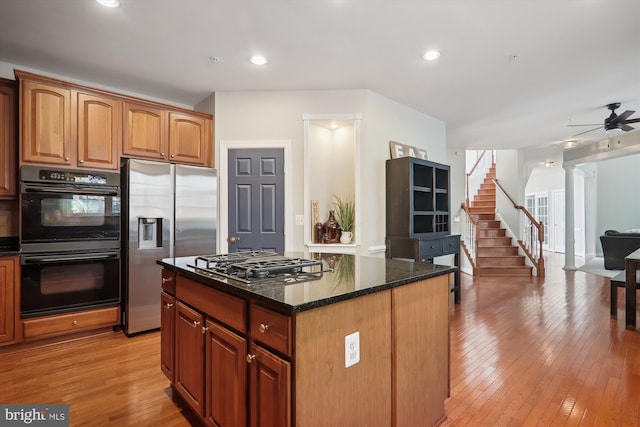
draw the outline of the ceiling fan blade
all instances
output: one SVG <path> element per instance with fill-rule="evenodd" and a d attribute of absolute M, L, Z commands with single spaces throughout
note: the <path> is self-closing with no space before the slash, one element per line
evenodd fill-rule
<path fill-rule="evenodd" d="M 610 125 L 614 125 L 617 123 L 623 123 L 626 119 L 628 117 L 635 113 L 635 111 L 631 110 L 626 110 L 626 111 L 617 116 L 610 121 Z"/>
<path fill-rule="evenodd" d="M 602 126 L 602 124 L 569 124 L 568 127 L 575 127 L 592 126 Z"/>
<path fill-rule="evenodd" d="M 630 131 L 634 129 L 633 127 L 626 124 L 621 124 L 621 129 L 626 132 Z"/>
<path fill-rule="evenodd" d="M 637 123 L 640 122 L 640 118 L 635 118 L 637 119 L 629 119 L 624 121 L 625 124 L 633 123 Z"/>
<path fill-rule="evenodd" d="M 602 127 L 600 124 L 598 127 L 576 134 L 572 136 L 575 137 L 588 133 L 602 128 Z"/>

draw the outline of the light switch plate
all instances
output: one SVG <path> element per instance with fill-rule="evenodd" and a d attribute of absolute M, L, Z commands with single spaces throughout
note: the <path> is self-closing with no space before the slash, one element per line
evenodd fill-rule
<path fill-rule="evenodd" d="M 347 368 L 356 364 L 360 361 L 360 347 L 359 332 L 355 332 L 345 337 L 345 367 Z"/>
<path fill-rule="evenodd" d="M 304 215 L 296 215 L 295 218 L 295 224 L 298 225 L 304 225 Z"/>

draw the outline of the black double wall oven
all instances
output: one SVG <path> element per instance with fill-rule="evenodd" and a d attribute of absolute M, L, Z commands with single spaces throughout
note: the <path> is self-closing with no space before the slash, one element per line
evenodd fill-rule
<path fill-rule="evenodd" d="M 119 173 L 75 170 L 62 170 L 44 166 L 24 165 L 21 169 L 20 177 L 21 257 L 21 318 L 28 318 L 82 309 L 120 305 L 120 178 Z"/>

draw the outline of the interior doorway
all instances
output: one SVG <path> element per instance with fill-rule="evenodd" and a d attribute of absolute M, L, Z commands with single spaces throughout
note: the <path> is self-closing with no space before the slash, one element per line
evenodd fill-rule
<path fill-rule="evenodd" d="M 283 149 L 284 155 L 284 251 L 294 251 L 294 236 L 293 193 L 293 174 L 287 172 L 292 166 L 292 140 L 220 140 L 217 156 L 220 207 L 219 212 L 219 233 L 217 241 L 217 253 L 228 253 L 229 223 L 229 215 L 227 207 L 229 203 L 229 172 L 228 168 L 229 150 L 234 149 Z"/>

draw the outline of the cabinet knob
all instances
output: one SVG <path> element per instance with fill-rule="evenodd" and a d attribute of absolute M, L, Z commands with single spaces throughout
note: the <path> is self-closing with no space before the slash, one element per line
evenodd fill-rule
<path fill-rule="evenodd" d="M 175 158 L 175 155 L 171 154 L 170 156 L 171 158 Z"/>
<path fill-rule="evenodd" d="M 172 303 L 165 303 L 165 308 L 169 309 L 169 308 L 173 307 L 174 304 Z"/>
<path fill-rule="evenodd" d="M 69 157 L 65 157 L 64 159 L 65 161 L 69 161 L 70 160 Z"/>
<path fill-rule="evenodd" d="M 159 153 L 162 154 L 160 155 L 164 157 L 165 155 L 165 153 L 164 152 Z"/>
<path fill-rule="evenodd" d="M 259 326 L 259 331 L 262 333 L 264 333 L 268 331 L 270 327 L 270 325 L 266 324 L 266 325 L 261 323 Z"/>
<path fill-rule="evenodd" d="M 162 279 L 162 283 L 164 284 L 168 283 L 172 281 L 172 278 L 168 278 L 164 277 Z"/>
<path fill-rule="evenodd" d="M 256 356 L 257 355 L 247 354 L 246 359 L 247 363 L 251 363 L 255 360 Z"/>
<path fill-rule="evenodd" d="M 76 326 L 78 324 L 77 320 L 73 320 L 72 322 L 73 326 Z"/>
<path fill-rule="evenodd" d="M 84 160 L 80 159 L 79 162 L 80 164 L 84 163 Z"/>
<path fill-rule="evenodd" d="M 196 327 L 201 323 L 198 321 L 193 321 L 193 326 Z"/>
<path fill-rule="evenodd" d="M 202 327 L 201 329 L 201 333 L 204 334 L 205 334 L 208 329 L 207 327 Z"/>

